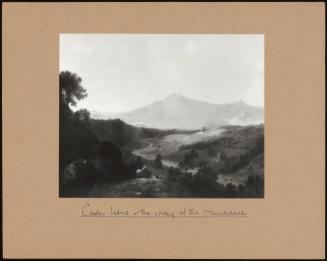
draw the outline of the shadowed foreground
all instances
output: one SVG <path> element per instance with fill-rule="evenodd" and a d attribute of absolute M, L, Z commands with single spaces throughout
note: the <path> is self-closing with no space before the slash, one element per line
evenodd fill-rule
<path fill-rule="evenodd" d="M 138 178 L 118 183 L 104 184 L 95 184 L 93 187 L 76 190 L 73 189 L 67 193 L 74 197 L 148 197 L 152 198 L 169 197 L 188 197 L 193 194 L 190 190 L 181 185 L 177 183 L 171 182 L 167 180 L 152 178 L 151 179 L 145 178 Z"/>

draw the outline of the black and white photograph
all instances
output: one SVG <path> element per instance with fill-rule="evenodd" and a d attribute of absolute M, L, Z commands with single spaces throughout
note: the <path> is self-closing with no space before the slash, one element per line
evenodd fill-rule
<path fill-rule="evenodd" d="M 264 198 L 264 34 L 60 34 L 59 45 L 59 197 L 68 198 Z"/>

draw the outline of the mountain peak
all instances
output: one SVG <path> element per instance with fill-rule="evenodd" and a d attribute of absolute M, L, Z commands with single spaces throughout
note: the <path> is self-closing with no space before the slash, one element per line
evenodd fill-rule
<path fill-rule="evenodd" d="M 174 128 L 181 129 L 199 129 L 204 126 L 233 125 L 245 125 L 256 124 L 259 122 L 263 122 L 263 108 L 258 108 L 248 105 L 242 100 L 232 102 L 224 104 L 215 104 L 189 98 L 184 96 L 180 93 L 172 93 L 166 97 L 166 98 L 138 108 L 130 111 L 113 114 L 109 118 L 119 118 L 127 123 L 139 126 L 146 126 L 151 128 L 170 129 Z"/>

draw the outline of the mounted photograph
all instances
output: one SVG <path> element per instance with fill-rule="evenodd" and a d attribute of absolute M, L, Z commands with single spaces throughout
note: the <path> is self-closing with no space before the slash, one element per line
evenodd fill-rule
<path fill-rule="evenodd" d="M 60 34 L 59 47 L 59 197 L 66 198 L 264 198 L 264 34 Z"/>

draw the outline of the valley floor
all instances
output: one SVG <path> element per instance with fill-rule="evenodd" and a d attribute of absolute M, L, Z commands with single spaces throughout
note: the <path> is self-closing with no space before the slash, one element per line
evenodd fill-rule
<path fill-rule="evenodd" d="M 163 165 L 168 168 L 171 167 L 178 167 L 178 163 L 182 160 L 186 150 L 181 150 L 181 146 L 190 145 L 202 142 L 206 142 L 209 144 L 203 149 L 207 150 L 211 145 L 215 141 L 221 137 L 225 137 L 231 133 L 231 130 L 227 130 L 223 128 L 216 128 L 212 130 L 198 132 L 190 134 L 174 134 L 161 137 L 154 137 L 143 139 L 147 146 L 133 151 L 134 156 L 139 156 L 148 161 L 153 161 L 157 155 L 161 155 Z M 220 173 L 216 181 L 224 185 L 231 183 L 237 186 L 241 184 L 245 184 L 249 175 L 256 175 L 263 176 L 263 154 L 256 157 L 243 167 L 231 173 Z M 209 165 L 215 169 L 216 166 L 219 161 L 217 154 L 213 155 L 208 155 L 200 155 Z M 249 136 L 249 140 L 254 138 Z M 249 150 L 250 147 L 245 149 Z M 238 152 L 242 154 L 242 151 Z"/>
<path fill-rule="evenodd" d="M 178 197 L 182 198 L 211 197 L 263 197 L 263 147 L 259 146 L 263 133 L 263 125 L 258 126 L 219 128 L 187 134 L 175 134 L 145 138 L 143 140 L 144 147 L 132 150 L 132 154 L 141 158 L 149 176 L 145 177 L 141 176 L 128 180 L 103 184 L 94 184 L 88 187 L 78 188 L 72 188 L 66 191 L 68 197 L 148 197 L 152 198 L 159 197 Z M 202 179 L 196 179 L 201 166 L 208 166 L 216 177 L 210 180 L 211 184 L 201 176 Z M 197 155 L 188 165 L 181 167 L 180 163 L 191 150 Z M 162 168 L 156 167 L 154 163 L 157 154 L 161 156 Z M 174 177 L 172 170 L 178 173 L 179 177 Z M 224 153 L 225 159 L 221 158 Z"/>

